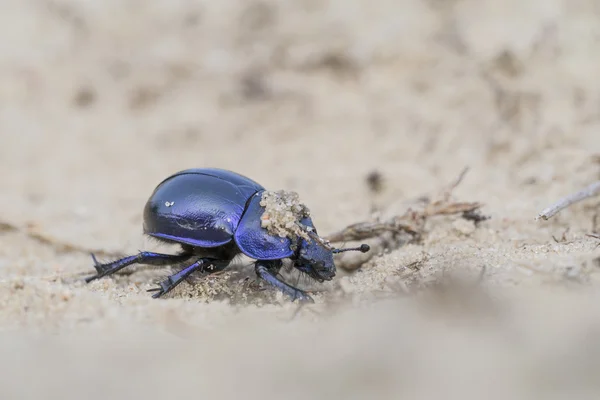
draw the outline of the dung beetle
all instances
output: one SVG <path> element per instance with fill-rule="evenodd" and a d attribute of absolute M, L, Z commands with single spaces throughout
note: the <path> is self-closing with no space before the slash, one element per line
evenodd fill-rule
<path fill-rule="evenodd" d="M 314 301 L 307 293 L 284 282 L 278 276 L 285 258 L 291 259 L 294 267 L 318 282 L 330 281 L 337 274 L 332 254 L 344 251 L 369 251 L 369 246 L 364 244 L 357 248 L 337 249 L 331 248 L 318 234 L 309 215 L 303 215 L 298 225 L 304 228 L 303 235 L 282 236 L 271 233 L 261 224 L 265 208 L 261 203 L 265 188 L 256 182 L 242 175 L 226 170 L 215 168 L 186 169 L 171 175 L 158 184 L 145 205 L 143 216 L 143 233 L 164 243 L 179 244 L 181 248 L 180 254 L 164 254 L 144 251 L 112 262 L 100 264 L 92 253 L 97 274 L 87 278 L 86 283 L 107 276 L 133 264 L 164 266 L 186 263 L 183 269 L 160 282 L 158 287 L 147 291 L 154 292 L 152 298 L 158 298 L 169 292 L 194 272 L 213 273 L 225 269 L 235 257 L 243 254 L 255 260 L 255 271 L 258 277 L 287 295 L 293 300 Z"/>

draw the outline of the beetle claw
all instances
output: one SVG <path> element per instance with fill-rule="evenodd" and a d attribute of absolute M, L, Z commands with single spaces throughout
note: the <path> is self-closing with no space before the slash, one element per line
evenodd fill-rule
<path fill-rule="evenodd" d="M 157 298 L 167 293 L 172 287 L 173 286 L 169 279 L 166 280 L 158 283 L 158 286 L 153 288 L 148 289 L 147 292 L 157 292 L 151 297 L 156 298 Z"/>
<path fill-rule="evenodd" d="M 95 276 L 88 278 L 89 280 L 86 279 L 87 282 L 96 279 L 103 277 L 108 270 L 109 270 L 112 263 L 107 264 L 103 264 L 98 261 L 94 253 L 90 253 L 91 256 L 94 264 L 94 268 L 96 269 L 97 273 Z"/>
<path fill-rule="evenodd" d="M 309 295 L 303 291 L 297 290 L 292 299 L 292 301 L 298 300 L 300 304 L 301 303 L 307 303 L 314 304 L 315 302 L 313 298 Z"/>
<path fill-rule="evenodd" d="M 85 281 L 86 283 L 90 283 L 92 281 L 100 278 L 100 274 L 98 274 L 85 278 L 84 282 Z"/>
<path fill-rule="evenodd" d="M 85 280 L 88 282 L 95 279 L 101 278 L 106 271 L 107 270 L 106 266 L 100 263 L 97 259 L 94 253 L 90 253 L 91 256 L 94 264 L 94 268 L 96 269 L 97 273 L 95 276 L 88 278 L 90 280 Z"/>
<path fill-rule="evenodd" d="M 151 297 L 155 299 L 157 299 L 164 295 L 166 292 L 161 288 L 157 288 L 152 291 L 157 291 Z"/>
<path fill-rule="evenodd" d="M 95 266 L 101 265 L 100 264 L 97 259 L 94 253 L 90 253 L 91 256 Z"/>
<path fill-rule="evenodd" d="M 147 292 L 157 292 L 152 295 L 153 296 L 151 297 L 156 299 L 162 296 L 168 292 L 169 290 L 165 283 L 161 282 L 158 287 L 152 288 L 147 290 Z"/>

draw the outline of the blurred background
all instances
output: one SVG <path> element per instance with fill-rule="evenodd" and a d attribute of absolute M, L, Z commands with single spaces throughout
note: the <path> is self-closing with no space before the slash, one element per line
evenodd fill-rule
<path fill-rule="evenodd" d="M 3 191 L 1 207 L 17 222 L 32 219 L 46 221 L 44 228 L 69 239 L 83 240 L 120 249 L 139 233 L 141 206 L 156 184 L 171 172 L 190 167 L 217 166 L 242 172 L 271 188 L 297 190 L 318 216 L 320 229 L 329 231 L 365 215 L 364 176 L 376 168 L 390 178 L 393 198 L 418 196 L 440 182 L 451 180 L 467 165 L 480 173 L 479 181 L 487 184 L 481 200 L 487 201 L 505 191 L 535 180 L 535 191 L 548 188 L 562 168 L 576 168 L 586 153 L 600 151 L 598 132 L 600 90 L 597 77 L 600 64 L 598 6 L 596 1 L 377 1 L 187 1 L 7 1 L 3 2 L 0 57 L 0 163 Z"/>
<path fill-rule="evenodd" d="M 279 306 L 234 311 L 228 305 L 178 299 L 150 302 L 144 289 L 130 281 L 98 284 L 92 291 L 59 278 L 90 272 L 91 264 L 88 254 L 59 250 L 21 232 L 28 229 L 76 247 L 130 253 L 148 246 L 140 231 L 143 205 L 158 182 L 180 169 L 214 166 L 238 171 L 271 189 L 295 190 L 312 211 L 318 229 L 325 234 L 370 217 L 373 200 L 367 189 L 366 176 L 378 170 L 387 185 L 377 201 L 390 216 L 404 209 L 406 202 L 436 191 L 469 166 L 469 173 L 455 193 L 462 200 L 483 202 L 490 222 L 467 239 L 443 229 L 434 241 L 382 257 L 371 264 L 380 275 L 355 275 L 348 281 L 364 295 L 379 289 L 389 268 L 409 264 L 415 254 L 429 253 L 428 271 L 438 270 L 452 256 L 473 267 L 487 260 L 498 277 L 514 286 L 531 276 L 515 272 L 517 263 L 548 269 L 591 266 L 599 251 L 585 234 L 593 231 L 594 203 L 579 205 L 541 226 L 533 220 L 542 207 L 600 178 L 600 2 L 593 0 L 298 0 L 294 1 L 254 0 L 187 1 L 177 0 L 4 0 L 0 6 L 0 218 L 0 266 L 4 294 L 0 296 L 0 322 L 9 335 L 2 345 L 12 366 L 0 380 L 2 398 L 95 398 L 110 392 L 94 376 L 121 383 L 111 395 L 218 394 L 220 389 L 200 355 L 223 362 L 222 378 L 231 364 L 240 375 L 264 360 L 260 376 L 245 377 L 249 395 L 324 398 L 394 397 L 411 389 L 429 399 L 422 388 L 460 391 L 499 375 L 499 380 L 519 398 L 562 374 L 536 370 L 547 358 L 521 359 L 492 346 L 469 353 L 472 344 L 462 338 L 463 328 L 435 328 L 431 341 L 438 343 L 445 334 L 455 333 L 448 347 L 408 346 L 424 353 L 389 352 L 409 315 L 395 309 L 388 325 L 373 333 L 361 312 L 320 328 L 308 312 L 293 327 L 277 327 L 295 340 L 323 329 L 321 346 L 300 345 L 293 361 L 269 351 L 290 344 L 271 330 L 291 308 Z M 194 344 L 173 344 L 155 331 L 172 325 L 171 313 L 214 332 L 193 334 Z M 24 342 L 24 331 L 83 337 L 82 330 L 94 337 L 101 331 L 112 345 Z M 512 376 L 478 359 L 480 353 L 538 372 L 531 387 Z M 113 373 L 116 361 L 136 371 L 138 384 L 154 377 L 161 388 L 141 388 Z M 587 337 L 588 324 L 597 324 L 596 302 L 578 306 L 582 313 L 578 333 Z M 446 368 L 427 373 L 432 365 L 447 366 L 463 351 L 470 355 L 452 378 L 445 379 Z M 423 363 L 413 387 L 399 378 L 411 372 L 406 359 Z M 598 389 L 584 372 L 564 387 Z M 22 374 L 39 361 L 40 385 L 29 385 Z M 114 344 L 122 333 L 148 335 L 148 340 Z M 205 353 L 196 340 L 206 333 L 217 343 Z M 173 349 L 165 365 L 153 348 Z M 92 370 L 77 370 L 87 356 L 96 361 Z M 567 336 L 539 346 L 543 355 Z M 78 374 L 80 385 L 68 386 L 64 376 Z M 359 339 L 343 333 L 363 325 Z M 404 332 L 406 344 L 423 335 Z M 582 371 L 599 371 L 577 358 Z M 484 384 L 481 395 L 501 395 Z M 329 349 L 333 353 L 327 361 L 314 361 Z M 280 371 L 278 385 L 264 378 Z M 235 387 L 227 394 L 237 398 L 245 389 Z M 54 378 L 41 379 L 57 362 Z M 539 333 L 539 322 L 522 330 Z M 564 244 L 555 241 L 569 228 Z M 264 346 L 249 351 L 257 340 Z"/>

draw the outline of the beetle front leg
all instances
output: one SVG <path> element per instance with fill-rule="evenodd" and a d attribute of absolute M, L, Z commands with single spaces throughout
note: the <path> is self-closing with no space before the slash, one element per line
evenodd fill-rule
<path fill-rule="evenodd" d="M 314 303 L 314 301 L 308 294 L 301 290 L 291 286 L 276 277 L 277 274 L 282 265 L 281 260 L 268 261 L 264 260 L 260 260 L 255 263 L 255 270 L 257 275 L 266 282 L 279 290 L 291 298 L 292 301 L 298 300 L 302 302 L 307 302 Z"/>

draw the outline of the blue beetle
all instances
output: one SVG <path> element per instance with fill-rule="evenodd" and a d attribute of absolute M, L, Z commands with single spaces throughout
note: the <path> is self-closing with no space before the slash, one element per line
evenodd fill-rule
<path fill-rule="evenodd" d="M 289 258 L 293 263 L 294 267 L 320 282 L 331 280 L 337 274 L 332 254 L 344 251 L 369 251 L 369 246 L 364 244 L 357 248 L 333 249 L 319 237 L 310 216 L 303 216 L 299 223 L 305 227 L 306 236 L 281 237 L 270 233 L 260 223 L 265 209 L 261 204 L 262 196 L 266 189 L 256 182 L 240 174 L 217 168 L 185 169 L 168 177 L 157 186 L 145 205 L 143 217 L 143 233 L 166 243 L 177 243 L 183 248 L 178 255 L 144 252 L 101 265 L 92 254 L 97 274 L 87 278 L 86 283 L 114 273 L 132 264 L 142 264 L 164 266 L 188 262 L 184 268 L 160 282 L 158 287 L 148 290 L 155 292 L 152 297 L 158 298 L 169 292 L 194 272 L 211 273 L 225 269 L 237 255 L 243 254 L 255 260 L 255 271 L 257 276 L 289 296 L 292 300 L 313 301 L 307 293 L 284 282 L 278 278 L 283 259 Z"/>

